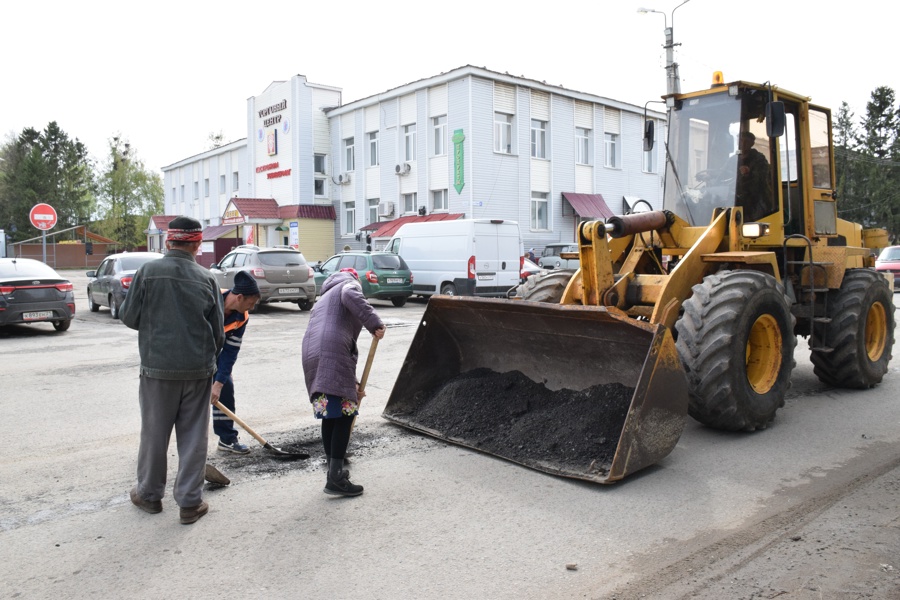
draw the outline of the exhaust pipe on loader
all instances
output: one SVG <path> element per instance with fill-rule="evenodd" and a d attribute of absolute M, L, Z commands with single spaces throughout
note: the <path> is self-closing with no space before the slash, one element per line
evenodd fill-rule
<path fill-rule="evenodd" d="M 661 460 L 673 450 L 682 432 L 687 414 L 687 382 L 670 332 L 665 326 L 634 320 L 615 308 L 464 297 L 432 296 L 382 415 L 387 420 L 446 441 L 479 450 L 546 473 L 601 483 L 611 483 Z"/>

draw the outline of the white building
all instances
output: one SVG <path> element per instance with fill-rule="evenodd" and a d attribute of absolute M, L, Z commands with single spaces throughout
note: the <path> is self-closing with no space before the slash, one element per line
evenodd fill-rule
<path fill-rule="evenodd" d="M 307 236 L 321 240 L 321 224 L 314 219 L 333 218 L 332 250 L 365 247 L 367 231 L 376 250 L 396 227 L 397 221 L 462 215 L 467 217 L 518 220 L 526 248 L 574 239 L 579 220 L 625 213 L 638 198 L 657 208 L 661 206 L 662 143 L 648 154 L 642 149 L 643 107 L 468 65 L 343 105 L 339 88 L 308 83 L 302 75 L 271 84 L 263 93 L 248 100 L 248 138 L 164 167 L 167 214 L 190 214 L 208 225 L 238 225 L 260 245 L 299 244 L 311 261 L 327 258 L 304 250 Z M 262 205 L 258 202 L 232 202 L 232 198 L 276 201 L 281 222 L 272 218 L 271 205 L 266 215 L 242 214 L 240 207 Z M 650 110 L 647 117 L 657 120 L 658 139 L 664 139 L 664 114 Z M 334 210 L 298 210 L 298 205 L 327 206 Z M 298 239 L 283 236 L 284 231 L 297 232 Z M 296 214 L 314 217 L 297 222 Z"/>

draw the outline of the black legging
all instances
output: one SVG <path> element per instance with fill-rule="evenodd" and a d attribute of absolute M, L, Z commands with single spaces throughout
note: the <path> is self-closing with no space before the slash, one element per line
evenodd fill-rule
<path fill-rule="evenodd" d="M 353 420 L 352 416 L 344 415 L 338 418 L 322 419 L 322 439 L 325 453 L 333 459 L 344 459 L 346 450 L 349 443 L 350 436 Z"/>

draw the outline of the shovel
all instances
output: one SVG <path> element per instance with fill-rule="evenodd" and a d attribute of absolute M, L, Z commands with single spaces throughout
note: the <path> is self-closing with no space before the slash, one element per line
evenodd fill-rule
<path fill-rule="evenodd" d="M 221 412 L 237 423 L 248 433 L 253 437 L 265 448 L 271 452 L 277 457 L 290 460 L 301 459 L 308 459 L 310 455 L 306 453 L 298 453 L 285 451 L 273 446 L 269 443 L 261 436 L 252 429 L 247 424 L 228 409 L 217 400 L 214 404 Z"/>
<path fill-rule="evenodd" d="M 378 337 L 373 336 L 363 373 L 363 374 L 358 387 L 359 392 L 364 392 L 373 361 L 376 349 L 379 341 Z M 357 419 L 355 415 L 350 430 L 351 435 Z"/>

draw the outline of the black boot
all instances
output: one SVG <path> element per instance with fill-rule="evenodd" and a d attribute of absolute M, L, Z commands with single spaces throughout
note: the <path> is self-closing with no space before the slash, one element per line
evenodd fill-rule
<path fill-rule="evenodd" d="M 349 479 L 349 472 L 342 470 L 343 459 L 328 459 L 327 483 L 323 491 L 327 494 L 345 496 L 357 496 L 363 493 L 363 486 L 353 484 Z"/>

